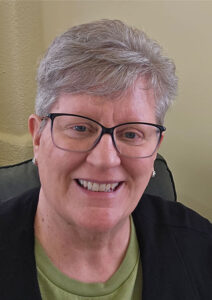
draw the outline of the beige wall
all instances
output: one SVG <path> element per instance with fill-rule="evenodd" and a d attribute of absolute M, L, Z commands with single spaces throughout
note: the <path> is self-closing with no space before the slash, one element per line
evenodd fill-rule
<path fill-rule="evenodd" d="M 36 62 L 42 50 L 42 28 L 41 11 L 39 2 L 6 1 L 0 3 L 0 165 L 17 162 L 23 160 L 32 156 L 31 138 L 28 136 L 27 123 L 28 116 L 33 110 L 34 105 L 35 89 Z"/>
<path fill-rule="evenodd" d="M 180 81 L 179 92 L 176 103 L 167 116 L 165 124 L 167 128 L 166 137 L 160 151 L 166 158 L 174 174 L 178 195 L 178 200 L 193 208 L 212 220 L 211 182 L 212 160 L 211 154 L 212 146 L 212 124 L 211 120 L 212 106 L 212 37 L 211 33 L 212 23 L 212 1 L 106 1 L 102 0 L 94 1 L 17 1 L 21 7 L 15 12 L 15 7 L 9 7 L 1 4 L 0 15 L 0 32 L 1 36 L 0 59 L 0 164 L 12 163 L 31 156 L 27 133 L 26 122 L 28 114 L 33 110 L 33 101 L 35 93 L 34 75 L 37 58 L 55 36 L 70 26 L 95 19 L 106 18 L 115 18 L 144 29 L 150 36 L 159 41 L 164 46 L 165 52 L 175 60 Z"/>

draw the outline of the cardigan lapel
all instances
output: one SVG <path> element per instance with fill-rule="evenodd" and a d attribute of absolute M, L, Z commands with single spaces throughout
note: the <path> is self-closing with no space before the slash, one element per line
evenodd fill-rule
<path fill-rule="evenodd" d="M 1 218 L 0 255 L 0 294 L 0 298 L 6 300 L 13 300 L 11 299 L 20 300 L 41 300 L 41 297 L 37 280 L 36 267 L 34 255 L 34 216 L 36 211 L 38 195 L 38 191 L 34 193 L 31 193 L 23 202 L 18 199 L 4 204 L 1 208 L 1 213 L 0 220 Z"/>
<path fill-rule="evenodd" d="M 175 241 L 174 232 L 166 225 L 154 223 L 151 219 L 151 211 L 148 215 L 148 207 L 145 207 L 145 199 L 143 205 L 138 206 L 133 215 L 135 225 L 141 254 L 141 258 L 143 278 L 142 286 L 142 300 L 177 300 L 181 299 L 186 300 L 194 300 L 198 299 L 192 287 L 192 285 L 189 279 L 186 268 L 180 256 L 178 247 Z"/>

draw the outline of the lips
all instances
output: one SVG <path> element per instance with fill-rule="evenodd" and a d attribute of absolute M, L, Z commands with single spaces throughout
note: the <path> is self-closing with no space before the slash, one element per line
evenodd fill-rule
<path fill-rule="evenodd" d="M 102 183 L 87 181 L 88 180 L 77 179 L 77 183 L 82 187 L 88 190 L 96 192 L 111 192 L 115 191 L 120 184 L 121 184 L 120 182 L 108 183 Z"/>

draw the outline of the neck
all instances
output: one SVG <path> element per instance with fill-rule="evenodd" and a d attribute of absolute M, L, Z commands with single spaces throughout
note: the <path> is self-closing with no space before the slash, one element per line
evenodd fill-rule
<path fill-rule="evenodd" d="M 71 278 L 84 282 L 105 282 L 113 275 L 120 265 L 125 255 L 128 246 L 130 234 L 130 221 L 129 217 L 122 221 L 110 230 L 100 232 L 83 228 L 79 228 L 70 223 L 62 222 L 59 217 L 55 217 L 51 212 L 45 213 L 42 205 L 42 201 L 39 201 L 38 207 L 35 219 L 35 234 L 45 251 L 47 255 L 55 266 L 62 272 Z"/>

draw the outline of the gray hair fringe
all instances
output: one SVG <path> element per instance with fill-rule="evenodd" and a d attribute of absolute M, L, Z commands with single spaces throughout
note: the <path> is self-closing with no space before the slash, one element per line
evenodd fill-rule
<path fill-rule="evenodd" d="M 35 110 L 37 115 L 44 116 L 48 114 L 52 106 L 57 100 L 62 93 L 78 94 L 82 93 L 107 97 L 118 97 L 131 88 L 139 77 L 145 76 L 148 80 L 148 87 L 154 90 L 156 102 L 156 117 L 159 123 L 163 124 L 166 111 L 172 103 L 177 91 L 177 78 L 175 74 L 175 66 L 173 61 L 162 54 L 162 50 L 158 43 L 148 37 L 143 31 L 130 27 L 118 20 L 101 20 L 73 27 L 55 39 L 48 49 L 46 54 L 41 61 L 38 71 L 37 80 L 38 85 Z"/>

